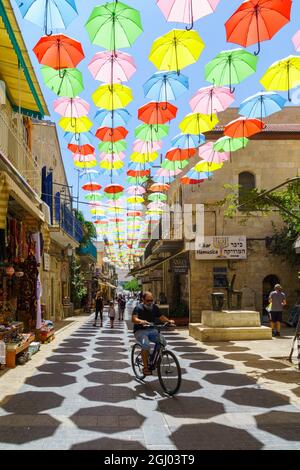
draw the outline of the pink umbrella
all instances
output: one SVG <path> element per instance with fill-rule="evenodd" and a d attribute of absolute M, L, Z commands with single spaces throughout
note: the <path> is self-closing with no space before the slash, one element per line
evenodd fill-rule
<path fill-rule="evenodd" d="M 300 51 L 300 30 L 298 30 L 292 38 L 292 41 L 294 45 L 296 51 Z"/>
<path fill-rule="evenodd" d="M 160 209 L 165 207 L 168 205 L 165 203 L 161 202 L 157 201 L 159 202 L 153 202 L 148 204 L 147 207 L 149 209 L 158 209 L 156 208 Z"/>
<path fill-rule="evenodd" d="M 131 186 L 126 189 L 127 194 L 135 196 L 136 195 L 142 195 L 146 193 L 146 189 L 144 187 L 140 186 Z"/>
<path fill-rule="evenodd" d="M 75 118 L 79 118 L 83 116 L 87 116 L 89 112 L 90 106 L 88 102 L 79 97 L 73 98 L 67 98 L 63 97 L 54 101 L 54 110 L 59 114 L 64 117 Z"/>
<path fill-rule="evenodd" d="M 121 152 L 119 153 L 101 153 L 100 156 L 100 160 L 106 160 L 111 162 L 113 161 L 117 161 L 124 160 L 126 156 L 125 153 Z"/>
<path fill-rule="evenodd" d="M 211 163 L 215 163 L 219 164 L 230 159 L 230 154 L 227 152 L 218 152 L 214 150 L 212 142 L 207 142 L 207 143 L 200 147 L 199 150 L 199 156 L 203 161 Z"/>
<path fill-rule="evenodd" d="M 212 117 L 212 113 L 221 112 L 228 108 L 234 100 L 234 95 L 230 91 L 229 87 L 221 87 L 208 86 L 199 89 L 190 101 L 189 103 L 191 108 L 194 113 L 210 114 Z"/>
<path fill-rule="evenodd" d="M 172 22 L 180 22 L 185 23 L 190 25 L 189 29 L 193 28 L 194 21 L 199 19 L 214 12 L 220 0 L 157 0 L 157 5 L 161 10 L 167 21 Z"/>
<path fill-rule="evenodd" d="M 153 153 L 162 148 L 163 143 L 161 142 L 163 141 L 149 142 L 145 142 L 138 139 L 139 140 L 135 140 L 133 146 L 133 150 L 134 152 L 143 153 Z"/>
<path fill-rule="evenodd" d="M 132 56 L 126 53 L 118 51 L 117 50 L 115 54 L 113 51 L 103 51 L 95 54 L 88 67 L 94 79 L 107 83 L 116 83 L 125 82 L 129 80 L 136 71 L 136 67 Z"/>
<path fill-rule="evenodd" d="M 72 154 L 73 160 L 73 161 L 82 162 L 90 162 L 96 160 L 96 155 L 94 154 L 85 155 L 77 153 L 78 154 Z"/>
<path fill-rule="evenodd" d="M 175 176 L 181 173 L 182 171 L 182 169 L 169 170 L 163 169 L 165 168 L 160 168 L 159 170 L 158 168 L 156 175 L 159 176 L 166 177 Z"/>

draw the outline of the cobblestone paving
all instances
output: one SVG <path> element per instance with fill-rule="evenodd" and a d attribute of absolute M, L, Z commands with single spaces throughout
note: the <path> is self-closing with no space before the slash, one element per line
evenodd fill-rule
<path fill-rule="evenodd" d="M 18 393 L 4 400 L 0 409 L 0 449 L 104 449 L 108 450 L 171 449 L 300 449 L 300 409 L 291 404 L 285 395 L 262 388 L 254 378 L 235 371 L 233 365 L 213 354 L 209 354 L 194 341 L 177 332 L 166 332 L 168 347 L 178 355 L 183 371 L 183 383 L 179 394 L 172 399 L 163 394 L 156 376 L 139 383 L 134 379 L 130 364 L 130 353 L 134 338 L 129 328 L 129 321 L 115 323 L 115 328 L 111 331 L 107 318 L 102 329 L 93 327 L 93 318 L 91 317 L 67 338 L 61 342 L 33 376 L 28 378 Z M 249 353 L 244 360 L 252 360 Z"/>

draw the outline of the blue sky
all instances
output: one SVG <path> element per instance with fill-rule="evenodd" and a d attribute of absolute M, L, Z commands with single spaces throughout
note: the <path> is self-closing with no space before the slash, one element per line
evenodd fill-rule
<path fill-rule="evenodd" d="M 240 46 L 227 43 L 224 24 L 240 4 L 242 0 L 221 0 L 215 13 L 197 21 L 194 26 L 204 41 L 206 46 L 197 63 L 184 69 L 183 73 L 190 78 L 190 90 L 174 103 L 179 109 L 176 120 L 172 121 L 170 128 L 170 137 L 164 140 L 163 154 L 170 148 L 170 139 L 180 132 L 177 125 L 187 113 L 191 112 L 188 102 L 198 88 L 209 85 L 204 79 L 204 65 L 222 50 L 235 48 Z M 156 0 L 123 0 L 129 5 L 140 10 L 144 32 L 138 39 L 131 49 L 123 49 L 134 56 L 138 71 L 128 84 L 133 90 L 134 100 L 127 109 L 133 115 L 128 127 L 129 132 L 127 157 L 126 161 L 128 164 L 134 138 L 134 128 L 141 123 L 137 119 L 137 111 L 140 106 L 146 103 L 148 99 L 144 98 L 142 85 L 156 70 L 152 63 L 147 60 L 153 40 L 174 28 L 185 28 L 183 24 L 166 22 L 161 12 L 156 4 Z M 259 80 L 265 71 L 273 62 L 291 54 L 296 54 L 291 39 L 293 35 L 300 27 L 300 7 L 299 2 L 293 1 L 291 21 L 270 41 L 263 42 L 256 74 L 236 86 L 236 100 L 233 106 L 238 106 L 240 102 L 248 96 L 263 89 Z M 82 42 L 86 58 L 77 66 L 83 73 L 85 89 L 81 96 L 92 104 L 89 118 L 93 119 L 96 109 L 92 103 L 91 94 L 101 84 L 92 78 L 87 68 L 89 62 L 95 53 L 102 49 L 97 46 L 91 45 L 84 25 L 94 6 L 104 3 L 98 0 L 76 0 L 79 15 L 71 24 L 66 31 L 57 31 L 68 35 Z M 41 29 L 23 19 L 20 14 L 16 2 L 12 0 L 12 4 L 16 15 L 51 114 L 51 120 L 58 122 L 60 116 L 53 111 L 53 102 L 56 97 L 44 84 L 40 72 L 40 66 L 32 50 L 42 34 Z M 63 133 L 58 126 L 61 147 L 68 178 L 69 184 L 74 186 L 75 194 L 77 193 L 77 173 L 74 168 L 71 155 L 66 146 L 66 142 L 63 138 Z M 104 186 L 110 182 L 108 178 L 101 176 L 100 183 Z M 118 182 L 126 184 L 126 175 L 125 170 Z M 80 206 L 86 216 L 90 218 L 87 206 Z M 80 200 L 84 200 L 84 192 L 80 191 Z M 257 50 L 255 46 L 247 49 L 251 52 Z M 94 143 L 96 147 L 99 141 L 95 139 Z"/>

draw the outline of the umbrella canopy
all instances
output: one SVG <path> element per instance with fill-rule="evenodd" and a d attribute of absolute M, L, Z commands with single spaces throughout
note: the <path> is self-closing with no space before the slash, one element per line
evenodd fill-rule
<path fill-rule="evenodd" d="M 138 119 L 148 124 L 164 124 L 176 118 L 178 108 L 169 103 L 165 102 L 150 102 L 138 109 Z"/>
<path fill-rule="evenodd" d="M 73 118 L 79 118 L 83 116 L 87 116 L 89 112 L 90 106 L 88 102 L 79 97 L 73 98 L 66 98 L 62 97 L 54 101 L 54 110 L 59 114 L 64 117 Z"/>
<path fill-rule="evenodd" d="M 94 8 L 85 26 L 92 44 L 98 45 L 111 51 L 115 51 L 119 48 L 126 48 L 131 46 L 143 31 L 140 15 L 139 11 L 126 5 L 119 1 L 105 4 Z"/>
<path fill-rule="evenodd" d="M 216 86 L 229 85 L 230 87 L 230 91 L 233 93 L 232 84 L 238 84 L 256 71 L 257 62 L 258 58 L 254 55 L 240 48 L 222 51 L 212 60 L 205 66 L 205 76 L 206 80 L 212 83 Z"/>
<path fill-rule="evenodd" d="M 87 163 L 96 161 L 96 157 L 95 154 L 81 155 L 83 154 L 74 153 L 72 156 L 74 162 L 78 162 Z"/>
<path fill-rule="evenodd" d="M 201 145 L 205 143 L 206 139 L 204 135 L 202 134 L 195 135 L 189 134 L 185 134 L 181 133 L 174 137 L 171 141 L 172 146 L 175 147 L 183 149 L 187 149 L 199 147 L 199 145 Z"/>
<path fill-rule="evenodd" d="M 149 57 L 149 60 L 160 70 L 176 71 L 178 73 L 183 68 L 196 62 L 199 58 L 205 46 L 204 43 L 196 31 L 178 30 L 174 29 L 154 41 Z"/>
<path fill-rule="evenodd" d="M 199 155 L 200 159 L 209 163 L 215 163 L 219 164 L 222 163 L 230 158 L 230 154 L 227 152 L 217 152 L 214 148 L 213 142 L 209 142 L 199 148 Z"/>
<path fill-rule="evenodd" d="M 96 132 L 96 137 L 100 140 L 107 142 L 116 142 L 125 139 L 128 134 L 128 130 L 123 127 L 110 128 L 108 127 L 100 127 Z"/>
<path fill-rule="evenodd" d="M 130 195 L 142 195 L 146 193 L 146 189 L 142 186 L 135 185 L 127 188 L 126 192 Z"/>
<path fill-rule="evenodd" d="M 204 172 L 212 172 L 220 169 L 223 167 L 223 163 L 213 163 L 205 161 L 201 161 L 195 165 L 191 170 L 199 173 Z"/>
<path fill-rule="evenodd" d="M 92 98 L 96 106 L 108 110 L 113 110 L 126 107 L 133 99 L 132 91 L 129 87 L 119 84 L 114 84 L 110 85 L 102 85 L 92 94 Z"/>
<path fill-rule="evenodd" d="M 180 180 L 181 184 L 186 185 L 194 185 L 202 183 L 206 179 L 199 179 L 191 178 L 188 176 L 184 176 L 180 178 Z"/>
<path fill-rule="evenodd" d="M 182 170 L 183 169 L 189 164 L 189 160 L 171 161 L 167 159 L 162 163 L 161 167 L 164 169 L 174 171 L 178 169 Z"/>
<path fill-rule="evenodd" d="M 190 170 L 190 171 L 186 173 L 185 177 L 190 179 L 191 180 L 195 180 L 199 182 L 202 180 L 209 179 L 211 179 L 213 175 L 213 172 L 205 171 L 201 170 L 199 166 L 196 170 L 195 167 Z"/>
<path fill-rule="evenodd" d="M 69 37 L 62 34 L 56 34 L 49 36 L 43 36 L 36 45 L 33 50 L 40 64 L 48 66 L 58 70 L 66 68 L 74 68 L 85 58 L 81 43 Z"/>
<path fill-rule="evenodd" d="M 58 123 L 61 128 L 66 132 L 74 133 L 78 134 L 81 133 L 85 133 L 89 131 L 93 126 L 93 122 L 88 118 L 86 116 L 82 116 L 84 117 L 76 118 L 62 117 L 59 121 Z"/>
<path fill-rule="evenodd" d="M 190 25 L 190 29 L 192 29 L 194 22 L 199 19 L 214 12 L 220 0 L 157 0 L 157 5 L 161 10 L 167 21 L 172 22 L 182 22 Z"/>
<path fill-rule="evenodd" d="M 95 159 L 87 161 L 76 160 L 74 159 L 73 161 L 76 168 L 84 169 L 88 169 L 93 168 L 97 166 L 97 160 Z"/>
<path fill-rule="evenodd" d="M 99 183 L 91 181 L 92 182 L 87 183 L 84 185 L 82 187 L 83 190 L 91 192 L 95 191 L 99 191 L 101 189 L 101 185 Z"/>
<path fill-rule="evenodd" d="M 148 196 L 148 200 L 155 202 L 159 201 L 164 202 L 167 200 L 167 196 L 165 194 L 158 192 L 154 192 L 156 193 L 151 194 Z"/>
<path fill-rule="evenodd" d="M 43 28 L 46 35 L 52 34 L 53 29 L 66 29 L 68 26 L 78 14 L 75 2 L 75 0 L 17 0 L 18 6 L 23 17 L 27 20 Z"/>
<path fill-rule="evenodd" d="M 148 181 L 148 176 L 138 177 L 140 176 L 132 176 L 128 175 L 127 178 L 127 182 L 130 184 L 139 185 L 143 184 Z"/>
<path fill-rule="evenodd" d="M 162 147 L 162 141 L 150 142 L 145 142 L 141 140 L 138 139 L 134 141 L 133 146 L 133 150 L 134 152 L 143 153 L 151 153 L 156 152 L 156 151 L 161 149 Z"/>
<path fill-rule="evenodd" d="M 126 141 L 122 140 L 119 141 L 115 142 L 101 142 L 98 147 L 101 152 L 110 153 L 114 152 L 115 153 L 121 152 L 127 149 L 127 145 Z"/>
<path fill-rule="evenodd" d="M 288 91 L 288 100 L 291 101 L 290 94 L 290 89 L 294 88 L 299 86 L 300 80 L 300 57 L 291 55 L 279 61 L 274 62 L 268 69 L 263 76 L 260 81 L 266 90 L 271 90 Z"/>
<path fill-rule="evenodd" d="M 169 127 L 166 125 L 161 125 L 143 124 L 136 127 L 135 132 L 135 136 L 139 139 L 143 141 L 148 142 L 158 141 L 167 136 L 169 132 Z"/>
<path fill-rule="evenodd" d="M 103 160 L 105 159 L 110 161 L 119 160 L 124 160 L 126 156 L 125 153 L 119 152 L 121 153 L 116 153 L 113 152 L 109 153 L 101 153 L 100 155 L 100 159 Z"/>
<path fill-rule="evenodd" d="M 96 112 L 94 119 L 99 126 L 100 127 L 109 127 L 113 128 L 114 127 L 125 126 L 129 121 L 131 117 L 131 114 L 125 109 L 121 109 L 113 110 L 109 111 L 104 109 L 100 109 L 100 110 Z"/>
<path fill-rule="evenodd" d="M 300 51 L 300 30 L 299 30 L 293 35 L 292 40 L 292 41 L 296 51 Z"/>
<path fill-rule="evenodd" d="M 106 158 L 101 161 L 100 162 L 100 168 L 102 168 L 109 171 L 114 170 L 119 170 L 123 168 L 124 166 L 124 162 L 121 160 L 116 158 L 113 160 L 108 159 L 110 158 Z"/>
<path fill-rule="evenodd" d="M 103 51 L 95 54 L 88 66 L 88 68 L 94 79 L 97 80 L 108 83 L 115 83 L 126 82 L 130 80 L 130 79 L 136 71 L 136 67 L 132 56 L 126 53 L 119 51 L 114 52 L 112 51 Z"/>
<path fill-rule="evenodd" d="M 261 120 L 257 119 L 249 119 L 242 117 L 232 121 L 225 126 L 224 131 L 224 135 L 234 138 L 240 138 L 249 137 L 253 135 L 262 131 L 265 125 Z"/>
<path fill-rule="evenodd" d="M 218 87 L 211 86 L 207 87 L 200 88 L 189 102 L 192 112 L 197 113 L 208 114 L 212 115 L 217 112 L 221 112 L 227 109 L 234 100 L 234 96 L 231 92 L 229 88 L 225 87 Z"/>
<path fill-rule="evenodd" d="M 124 187 L 120 185 L 116 184 L 112 184 L 110 185 L 109 185 L 104 188 L 104 192 L 107 194 L 119 194 L 123 192 L 124 191 Z"/>
<path fill-rule="evenodd" d="M 161 101 L 166 102 L 175 100 L 179 98 L 189 87 L 189 79 L 181 73 L 173 72 L 168 72 L 165 71 L 161 72 L 157 72 L 151 76 L 143 86 L 145 96 L 155 101 Z"/>
<path fill-rule="evenodd" d="M 127 175 L 130 177 L 138 178 L 142 178 L 150 175 L 150 170 L 148 169 L 142 170 L 138 170 L 130 169 L 127 171 Z M 131 182 L 131 180 L 128 181 Z"/>
<path fill-rule="evenodd" d="M 155 152 L 151 153 L 147 153 L 143 154 L 141 153 L 135 152 L 131 154 L 130 159 L 132 162 L 141 163 L 149 163 L 155 161 L 158 157 L 158 153 Z"/>
<path fill-rule="evenodd" d="M 56 94 L 63 97 L 74 98 L 82 92 L 84 88 L 82 74 L 79 69 L 72 68 L 57 70 L 53 68 L 46 66 L 42 66 L 41 71 L 44 81 L 46 86 Z"/>
<path fill-rule="evenodd" d="M 290 16 L 292 0 L 279 1 L 269 0 L 249 0 L 243 2 L 240 6 L 226 22 L 225 25 L 227 36 L 227 42 L 238 44 L 244 47 L 247 47 L 254 44 L 258 44 L 258 50 L 255 54 L 257 55 L 260 51 L 260 42 L 269 40 L 286 24 L 290 21 Z"/>
<path fill-rule="evenodd" d="M 146 200 L 141 196 L 132 196 L 127 198 L 127 202 L 131 204 L 140 203 L 142 203 Z"/>
<path fill-rule="evenodd" d="M 196 149 L 194 148 L 187 149 L 175 148 L 171 148 L 166 154 L 166 159 L 172 161 L 178 161 L 187 160 L 192 157 L 196 154 Z"/>
<path fill-rule="evenodd" d="M 234 152 L 242 148 L 245 148 L 249 141 L 246 137 L 242 138 L 233 138 L 226 136 L 224 136 L 217 140 L 213 145 L 214 150 L 218 152 L 230 152 L 228 153 Z"/>
<path fill-rule="evenodd" d="M 182 172 L 182 169 L 180 168 L 170 169 L 160 168 L 159 170 L 158 168 L 156 175 L 160 177 L 172 177 L 176 176 Z"/>
<path fill-rule="evenodd" d="M 94 193 L 90 193 L 84 196 L 87 201 L 101 201 L 103 198 L 104 197 L 103 194 L 99 193 L 95 193 L 97 192 Z"/>
<path fill-rule="evenodd" d="M 81 145 L 77 145 L 80 143 L 80 137 L 82 134 L 77 135 L 79 136 L 74 135 L 74 141 L 70 142 L 68 145 L 68 149 L 72 152 L 79 155 L 84 156 L 89 155 L 94 153 L 95 149 L 92 145 L 88 144 Z M 76 142 L 76 138 L 78 138 L 79 139 L 77 143 Z"/>
<path fill-rule="evenodd" d="M 197 113 L 191 113 L 184 118 L 179 125 L 180 130 L 184 133 L 194 134 L 195 135 L 199 135 L 202 133 L 207 132 L 213 129 L 219 121 L 216 115 L 212 114 L 211 116 L 203 114 Z M 198 147 L 201 142 L 198 138 Z"/>
<path fill-rule="evenodd" d="M 239 114 L 248 118 L 260 118 L 261 120 L 266 117 L 281 110 L 285 106 L 286 100 L 278 94 L 274 92 L 261 92 L 249 97 L 242 102 L 239 108 Z"/>

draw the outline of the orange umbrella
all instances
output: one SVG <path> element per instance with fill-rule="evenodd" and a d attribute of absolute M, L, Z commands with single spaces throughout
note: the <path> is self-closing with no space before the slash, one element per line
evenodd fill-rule
<path fill-rule="evenodd" d="M 170 149 L 166 154 L 166 159 L 170 160 L 171 161 L 179 161 L 186 160 L 192 157 L 196 154 L 196 149 L 194 148 L 187 149 L 173 148 L 174 149 Z"/>
<path fill-rule="evenodd" d="M 233 138 L 242 138 L 249 137 L 255 134 L 260 132 L 264 129 L 265 125 L 261 120 L 257 119 L 248 119 L 244 117 L 241 117 L 232 121 L 225 126 L 224 131 L 224 135 Z"/>
<path fill-rule="evenodd" d="M 203 179 L 196 179 L 190 178 L 186 176 L 185 176 L 180 179 L 181 184 L 188 185 L 195 185 L 203 182 L 205 180 Z"/>
<path fill-rule="evenodd" d="M 170 186 L 169 184 L 163 183 L 154 183 L 149 187 L 149 191 L 154 192 L 164 192 L 169 190 Z"/>
<path fill-rule="evenodd" d="M 94 192 L 92 191 L 97 191 L 101 189 L 101 185 L 99 183 L 95 182 L 91 182 L 82 186 L 82 189 L 87 191 Z"/>
<path fill-rule="evenodd" d="M 128 170 L 127 173 L 128 176 L 133 177 L 142 177 L 150 175 L 150 170 Z"/>
<path fill-rule="evenodd" d="M 68 149 L 73 153 L 84 155 L 89 155 L 94 153 L 95 149 L 92 145 L 88 144 L 83 145 L 71 144 L 68 144 Z M 78 143 L 80 143 L 79 141 Z"/>
<path fill-rule="evenodd" d="M 57 70 L 68 68 L 75 68 L 81 60 L 85 57 L 81 43 L 69 37 L 62 34 L 56 34 L 49 36 L 43 36 L 36 45 L 33 50 L 40 64 L 45 65 Z"/>
<path fill-rule="evenodd" d="M 117 142 L 117 141 L 125 139 L 128 133 L 128 132 L 125 128 L 120 126 L 120 127 L 113 128 L 105 127 L 99 128 L 96 132 L 96 137 L 100 140 L 104 141 L 105 142 Z"/>
<path fill-rule="evenodd" d="M 138 110 L 138 119 L 148 124 L 163 124 L 168 122 L 172 120 L 176 117 L 178 109 L 173 105 L 167 102 L 150 102 L 143 106 Z"/>
<path fill-rule="evenodd" d="M 124 191 L 124 187 L 120 185 L 116 184 L 112 184 L 105 187 L 104 192 L 108 194 L 116 194 L 120 193 Z"/>

